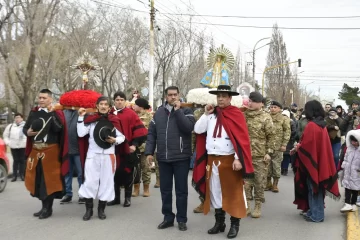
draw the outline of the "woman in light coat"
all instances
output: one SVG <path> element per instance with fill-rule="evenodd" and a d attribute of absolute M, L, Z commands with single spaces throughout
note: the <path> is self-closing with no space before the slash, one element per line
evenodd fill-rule
<path fill-rule="evenodd" d="M 14 123 L 8 125 L 5 129 L 3 136 L 5 144 L 10 147 L 13 159 L 13 178 L 11 181 L 13 182 L 17 180 L 18 173 L 19 173 L 21 180 L 24 181 L 25 165 L 25 154 L 26 142 L 27 138 L 23 133 L 23 127 L 25 124 L 25 120 L 24 122 L 23 117 L 20 113 L 16 113 L 14 117 L 16 117 Z"/>
<path fill-rule="evenodd" d="M 360 150 L 359 146 L 360 138 L 360 130 L 352 130 L 348 132 L 346 139 L 347 150 L 345 156 L 342 166 L 344 172 L 344 176 L 342 182 L 342 184 L 345 189 L 345 204 L 341 211 L 342 212 L 356 211 L 358 206 L 360 206 L 360 204 L 356 204 L 358 193 L 360 190 Z"/>

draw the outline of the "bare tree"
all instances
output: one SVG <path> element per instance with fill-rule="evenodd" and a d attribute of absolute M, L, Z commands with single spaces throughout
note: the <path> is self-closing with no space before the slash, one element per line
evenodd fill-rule
<path fill-rule="evenodd" d="M 290 92 L 289 83 L 290 83 L 292 74 L 288 65 L 284 66 L 278 67 L 271 70 L 266 73 L 266 81 L 265 79 L 266 93 L 267 97 L 280 102 L 284 104 L 284 105 L 289 104 L 289 96 Z M 272 41 L 271 39 L 272 44 L 270 46 L 267 58 L 267 67 L 285 64 L 289 62 L 287 54 L 286 45 L 283 39 L 283 36 L 280 30 L 278 28 L 276 23 L 273 28 Z"/>

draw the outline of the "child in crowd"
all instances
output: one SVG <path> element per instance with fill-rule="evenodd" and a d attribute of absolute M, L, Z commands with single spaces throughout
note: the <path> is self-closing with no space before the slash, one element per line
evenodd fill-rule
<path fill-rule="evenodd" d="M 358 205 L 360 208 L 360 203 L 355 203 L 357 202 L 358 194 L 360 190 L 360 151 L 359 146 L 360 134 L 360 130 L 352 130 L 348 132 L 346 141 L 347 149 L 344 160 L 342 166 L 344 172 L 344 176 L 342 182 L 342 183 L 345 188 L 345 203 L 344 207 L 339 211 L 343 212 L 356 211 Z"/>

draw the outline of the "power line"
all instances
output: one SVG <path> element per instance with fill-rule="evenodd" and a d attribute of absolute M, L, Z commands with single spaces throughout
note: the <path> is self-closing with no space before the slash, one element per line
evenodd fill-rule
<path fill-rule="evenodd" d="M 322 75 L 312 75 L 294 74 L 292 75 L 296 75 L 298 78 L 302 77 L 323 78 L 359 78 L 360 80 L 360 76 L 347 76 L 341 75 L 343 76 L 338 76 Z M 269 75 L 281 75 L 283 74 L 270 73 L 266 73 Z M 262 74 L 264 73 L 262 73 L 255 73 L 259 75 Z"/>
<path fill-rule="evenodd" d="M 204 38 L 205 37 L 200 37 L 200 36 L 196 34 L 192 31 L 187 28 L 180 25 L 177 25 L 180 27 L 184 29 L 195 36 L 198 40 L 202 40 L 208 44 L 211 45 L 212 43 Z M 173 22 L 177 23 L 181 22 L 185 22 L 178 19 L 180 18 L 177 18 L 177 20 L 175 20 L 167 15 L 163 15 L 167 18 Z M 165 8 L 171 11 L 173 11 L 167 7 L 159 2 L 157 3 L 163 7 L 161 8 Z M 246 65 L 247 62 L 243 59 L 241 57 L 240 61 Z M 157 10 L 161 15 L 161 11 L 159 11 L 159 9 L 161 10 L 163 9 L 158 8 Z M 171 27 L 166 21 L 165 24 L 166 24 Z M 214 39 L 217 39 L 219 41 L 218 39 L 214 37 Z"/>
<path fill-rule="evenodd" d="M 266 26 L 244 25 L 226 24 L 205 23 L 197 22 L 191 22 L 194 24 L 202 25 L 221 26 L 227 27 L 246 28 L 250 28 L 269 29 L 273 29 L 273 26 Z M 341 27 L 336 28 L 332 28 L 314 27 L 313 28 L 307 27 L 277 27 L 278 29 L 291 30 L 360 30 L 360 27 L 348 28 L 339 28 Z"/>
<path fill-rule="evenodd" d="M 91 1 L 102 5 L 114 7 L 122 9 L 124 9 L 132 11 L 144 13 L 148 14 L 148 12 L 132 8 L 124 6 L 119 5 L 112 3 L 104 1 L 90 0 Z"/>
<path fill-rule="evenodd" d="M 175 15 L 185 16 L 202 17 L 222 18 L 233 18 L 252 19 L 353 19 L 360 18 L 360 16 L 249 16 L 229 15 L 215 15 L 205 14 L 177 13 L 164 13 L 162 14 Z"/>
<path fill-rule="evenodd" d="M 173 11 L 171 9 L 160 2 L 159 1 L 156 3 L 167 9 L 171 11 Z M 180 20 L 180 22 L 185 22 L 183 21 L 179 18 L 177 16 L 177 18 L 179 21 L 176 21 L 178 23 Z M 162 14 L 162 11 L 159 11 L 159 14 Z M 170 18 L 170 17 L 165 15 L 165 17 Z M 218 39 L 214 37 L 214 39 L 218 40 Z M 230 46 L 232 44 L 226 44 Z M 207 43 L 212 44 L 210 42 Z M 174 19 L 171 20 L 174 21 Z M 187 21 L 186 23 L 188 23 Z"/>
<path fill-rule="evenodd" d="M 194 8 L 183 2 L 185 1 L 181 0 L 180 0 L 182 3 L 194 12 L 196 13 L 196 15 L 201 17 L 206 21 L 211 24 L 213 23 L 208 20 L 203 16 L 197 12 Z M 215 26 L 219 31 L 223 32 L 223 33 L 236 41 L 241 45 L 245 46 L 247 48 L 251 49 L 250 47 L 240 41 L 241 40 L 236 39 L 232 36 L 228 34 L 219 28 Z"/>

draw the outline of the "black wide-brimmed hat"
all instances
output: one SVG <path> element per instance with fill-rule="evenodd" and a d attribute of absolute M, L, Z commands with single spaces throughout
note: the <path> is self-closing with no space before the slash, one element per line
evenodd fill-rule
<path fill-rule="evenodd" d="M 116 132 L 115 128 L 111 122 L 106 119 L 101 119 L 96 125 L 94 131 L 94 135 L 93 133 L 95 143 L 100 147 L 104 149 L 107 149 L 111 147 L 113 145 L 105 141 L 109 137 L 116 137 Z"/>
<path fill-rule="evenodd" d="M 235 96 L 239 95 L 239 93 L 231 90 L 231 86 L 227 85 L 219 85 L 217 88 L 217 90 L 212 90 L 208 92 L 211 94 L 217 95 L 215 94 L 219 93 L 227 93 L 231 96 Z"/>
<path fill-rule="evenodd" d="M 47 117 L 49 118 L 42 118 L 36 119 L 32 122 L 31 127 L 32 131 L 37 133 L 34 138 L 34 140 L 35 142 L 42 141 L 44 138 L 48 133 L 50 128 L 50 124 L 49 123 L 51 119 L 51 117 Z"/>

